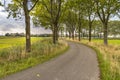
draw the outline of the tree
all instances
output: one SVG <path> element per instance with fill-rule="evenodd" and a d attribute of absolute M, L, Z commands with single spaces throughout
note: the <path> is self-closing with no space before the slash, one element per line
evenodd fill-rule
<path fill-rule="evenodd" d="M 104 44 L 107 45 L 108 45 L 108 24 L 110 17 L 117 13 L 117 12 L 120 8 L 120 5 L 119 0 L 94 0 L 96 4 L 96 8 L 98 16 L 102 23 L 104 28 Z"/>
<path fill-rule="evenodd" d="M 2 5 L 1 1 L 0 3 L 0 7 Z"/>
<path fill-rule="evenodd" d="M 77 23 L 76 19 L 77 21 L 77 14 L 72 11 L 69 11 L 68 15 L 67 16 L 67 21 L 66 19 L 67 24 L 68 24 L 70 25 L 66 27 L 70 28 L 68 29 L 70 34 L 71 34 L 73 41 L 75 37 L 76 23 L 77 25 L 76 21 Z"/>
<path fill-rule="evenodd" d="M 8 16 L 9 18 L 12 14 L 13 18 L 20 17 L 22 14 L 22 9 L 24 11 L 25 21 L 26 27 L 25 32 L 26 30 L 26 52 L 30 52 L 31 50 L 31 45 L 30 32 L 30 13 L 36 5 L 39 0 L 12 0 L 12 1 L 11 5 L 10 3 L 8 7 L 9 11 L 8 10 L 9 14 Z"/>
<path fill-rule="evenodd" d="M 61 38 L 64 37 L 64 25 L 62 24 L 60 24 L 59 30 L 61 34 Z"/>
<path fill-rule="evenodd" d="M 103 27 L 100 20 L 96 20 L 93 22 L 93 26 L 94 30 L 93 29 L 94 33 L 94 38 L 98 37 L 96 38 L 102 38 L 103 29 L 102 31 Z"/>
<path fill-rule="evenodd" d="M 110 21 L 108 27 L 109 25 L 109 29 L 107 30 L 109 30 L 109 34 L 112 36 L 116 36 L 120 34 L 120 22 L 116 20 L 117 21 Z"/>
<path fill-rule="evenodd" d="M 89 42 L 91 42 L 91 37 L 92 33 L 91 35 L 92 29 L 92 25 L 95 18 L 96 13 L 95 10 L 95 4 L 93 0 L 84 0 L 85 4 L 84 7 L 85 5 L 86 14 L 88 18 L 89 32 Z"/>
<path fill-rule="evenodd" d="M 78 19 L 77 17 L 77 22 L 78 26 L 77 24 L 78 35 L 78 39 L 80 42 L 81 38 L 81 31 L 84 18 L 85 14 L 84 16 L 85 12 L 85 7 L 82 5 L 84 4 L 83 0 L 76 0 L 76 7 L 78 14 L 77 13 Z"/>
<path fill-rule="evenodd" d="M 62 14 L 63 20 L 62 19 L 64 25 L 65 23 L 66 26 L 66 36 L 68 31 L 69 34 L 69 38 L 72 38 L 74 41 L 75 36 L 76 28 L 78 20 L 77 17 L 77 12 L 76 14 L 77 11 L 76 6 L 77 8 L 76 1 L 77 0 L 67 0 L 64 6 L 66 7 L 64 7 L 65 9 L 63 15 Z"/>
<path fill-rule="evenodd" d="M 56 44 L 58 40 L 59 24 L 58 26 L 59 22 L 61 13 L 61 10 L 62 0 L 41 0 L 41 2 L 37 5 L 35 10 L 33 14 L 34 17 L 33 18 L 35 24 L 46 26 L 52 30 L 53 34 L 53 43 Z"/>
<path fill-rule="evenodd" d="M 0 2 L 0 6 L 4 6 L 6 1 L 4 0 L 4 4 L 3 5 L 1 0 Z"/>

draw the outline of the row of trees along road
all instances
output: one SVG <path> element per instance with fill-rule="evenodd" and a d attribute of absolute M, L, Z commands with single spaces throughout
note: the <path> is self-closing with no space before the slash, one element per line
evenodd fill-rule
<path fill-rule="evenodd" d="M 96 26 L 95 28 L 93 23 L 97 24 L 97 23 L 101 21 L 103 28 L 104 38 L 103 38 L 105 46 L 106 45 L 108 45 L 108 30 L 112 30 L 116 29 L 115 26 L 112 26 L 113 28 L 108 29 L 108 24 L 111 17 L 119 15 L 120 7 L 120 1 L 118 0 L 12 0 L 12 3 L 10 3 L 7 9 L 9 13 L 8 17 L 12 15 L 13 17 L 14 18 L 19 17 L 23 15 L 22 13 L 24 12 L 26 27 L 26 52 L 30 52 L 31 50 L 30 30 L 30 15 L 32 16 L 32 20 L 35 25 L 38 26 L 43 26 L 43 27 L 51 29 L 53 33 L 53 43 L 56 44 L 58 40 L 59 35 L 59 31 L 65 29 L 66 35 L 69 33 L 69 37 L 74 39 L 75 35 L 75 33 L 78 33 L 79 41 L 81 40 L 81 34 L 86 31 L 87 31 L 87 25 L 89 28 L 88 27 L 89 35 L 89 41 L 91 41 L 91 34 L 93 30 L 91 29 L 94 29 L 94 32 L 101 32 L 101 27 L 97 26 L 97 29 Z M 112 23 L 111 25 L 113 25 Z"/>

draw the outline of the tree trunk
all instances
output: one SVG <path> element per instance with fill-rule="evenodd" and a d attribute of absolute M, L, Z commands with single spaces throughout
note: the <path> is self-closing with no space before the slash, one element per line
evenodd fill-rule
<path fill-rule="evenodd" d="M 106 22 L 104 25 L 104 44 L 107 45 L 108 45 L 108 26 Z"/>
<path fill-rule="evenodd" d="M 94 28 L 94 40 L 96 38 L 96 34 L 95 27 Z"/>
<path fill-rule="evenodd" d="M 61 32 L 61 38 L 65 36 L 62 36 L 63 35 L 63 31 L 61 29 L 60 33 Z"/>
<path fill-rule="evenodd" d="M 72 38 L 74 41 L 75 35 L 74 37 L 74 32 L 72 32 Z"/>
<path fill-rule="evenodd" d="M 92 26 L 91 22 L 89 22 L 89 42 L 91 42 L 91 36 Z"/>
<path fill-rule="evenodd" d="M 79 41 L 81 40 L 81 35 L 80 34 L 81 33 L 81 25 L 82 25 L 81 18 L 83 17 L 81 16 L 82 15 L 79 7 L 79 18 L 78 18 L 78 39 L 79 39 Z M 80 6 L 79 6 L 80 7 Z"/>
<path fill-rule="evenodd" d="M 53 35 L 53 43 L 56 44 L 58 40 L 58 31 L 57 26 L 58 25 L 54 24 Z"/>
<path fill-rule="evenodd" d="M 71 39 L 71 32 L 69 30 L 69 39 Z"/>
<path fill-rule="evenodd" d="M 66 28 L 65 33 L 66 39 L 68 37 L 67 30 Z"/>
<path fill-rule="evenodd" d="M 56 40 L 58 43 L 59 33 L 58 26 L 56 24 Z"/>
<path fill-rule="evenodd" d="M 85 38 L 85 31 L 82 33 L 82 37 Z"/>
<path fill-rule="evenodd" d="M 81 30 L 81 25 L 79 25 L 78 34 L 79 42 L 81 39 L 81 34 L 80 36 Z"/>
<path fill-rule="evenodd" d="M 30 37 L 31 39 L 30 34 L 30 18 L 27 4 L 27 0 L 25 0 L 23 1 L 23 5 L 25 17 L 26 30 L 26 52 L 30 52 L 31 50 L 31 41 Z"/>
<path fill-rule="evenodd" d="M 56 33 L 55 28 L 54 26 L 53 35 L 53 43 L 56 44 Z"/>

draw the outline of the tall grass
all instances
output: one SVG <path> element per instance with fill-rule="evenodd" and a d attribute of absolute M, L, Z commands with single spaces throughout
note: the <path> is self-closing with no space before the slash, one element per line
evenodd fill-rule
<path fill-rule="evenodd" d="M 32 44 L 32 52 L 28 53 L 25 53 L 24 47 L 17 46 L 9 48 L 10 49 L 6 49 L 8 48 L 1 50 L 0 55 L 0 77 L 3 77 L 9 74 L 14 73 L 33 66 L 44 62 L 54 57 L 59 55 L 65 51 L 66 49 L 67 51 L 68 46 L 65 42 L 61 41 L 57 44 L 53 44 L 51 39 L 44 39 L 40 41 L 38 41 Z"/>
<path fill-rule="evenodd" d="M 25 44 L 25 37 L 0 37 L 0 49 L 7 48 L 14 46 L 24 46 Z M 31 37 L 32 44 L 39 40 L 42 40 L 44 38 L 38 37 Z"/>
<path fill-rule="evenodd" d="M 101 80 L 120 80 L 120 40 L 109 40 L 109 43 L 111 43 L 107 46 L 105 46 L 103 45 L 101 40 L 93 40 L 93 42 L 88 42 L 85 40 L 83 40 L 82 43 L 86 44 L 92 47 L 97 51 L 100 65 L 101 73 Z"/>

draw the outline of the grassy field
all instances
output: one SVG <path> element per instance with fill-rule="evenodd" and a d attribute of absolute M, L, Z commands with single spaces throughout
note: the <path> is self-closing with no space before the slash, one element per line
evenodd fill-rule
<path fill-rule="evenodd" d="M 20 38 L 1 38 L 1 40 L 0 38 L 1 42 L 0 46 L 2 44 L 6 45 L 3 47 L 1 47 L 0 54 L 0 77 L 5 77 L 7 75 L 23 70 L 44 62 L 50 60 L 50 59 L 59 55 L 63 53 L 68 49 L 68 45 L 63 41 L 59 41 L 57 44 L 53 44 L 51 38 L 32 38 L 32 44 L 31 49 L 33 50 L 29 53 L 26 53 L 25 51 L 25 47 L 20 45 L 24 45 L 25 41 L 25 40 L 26 39 L 18 37 Z M 14 45 L 16 46 L 11 46 Z M 10 45 L 7 45 L 8 44 Z"/>
<path fill-rule="evenodd" d="M 24 47 L 25 43 L 25 37 L 0 37 L 0 49 L 6 48 L 14 46 L 20 46 L 21 45 L 22 46 L 23 45 Z M 31 38 L 32 44 L 37 41 L 40 40 L 44 39 L 43 38 L 37 37 L 33 37 Z"/>
<path fill-rule="evenodd" d="M 109 45 L 115 46 L 119 46 L 120 44 L 120 40 L 114 39 L 116 40 L 113 39 L 109 39 L 111 40 L 108 40 Z M 101 39 L 94 39 L 90 42 L 93 42 L 99 44 L 103 44 L 103 40 Z M 85 39 L 80 41 L 84 41 L 82 42 L 87 43 L 89 41 Z"/>
<path fill-rule="evenodd" d="M 92 40 L 92 42 L 88 42 L 88 40 L 82 40 L 81 42 L 85 44 L 90 46 L 95 49 L 98 54 L 99 63 L 100 63 L 101 76 L 101 80 L 120 80 L 120 40 L 111 40 L 107 41 L 110 43 L 109 44 L 108 46 L 104 46 L 103 44 L 103 40 Z"/>

